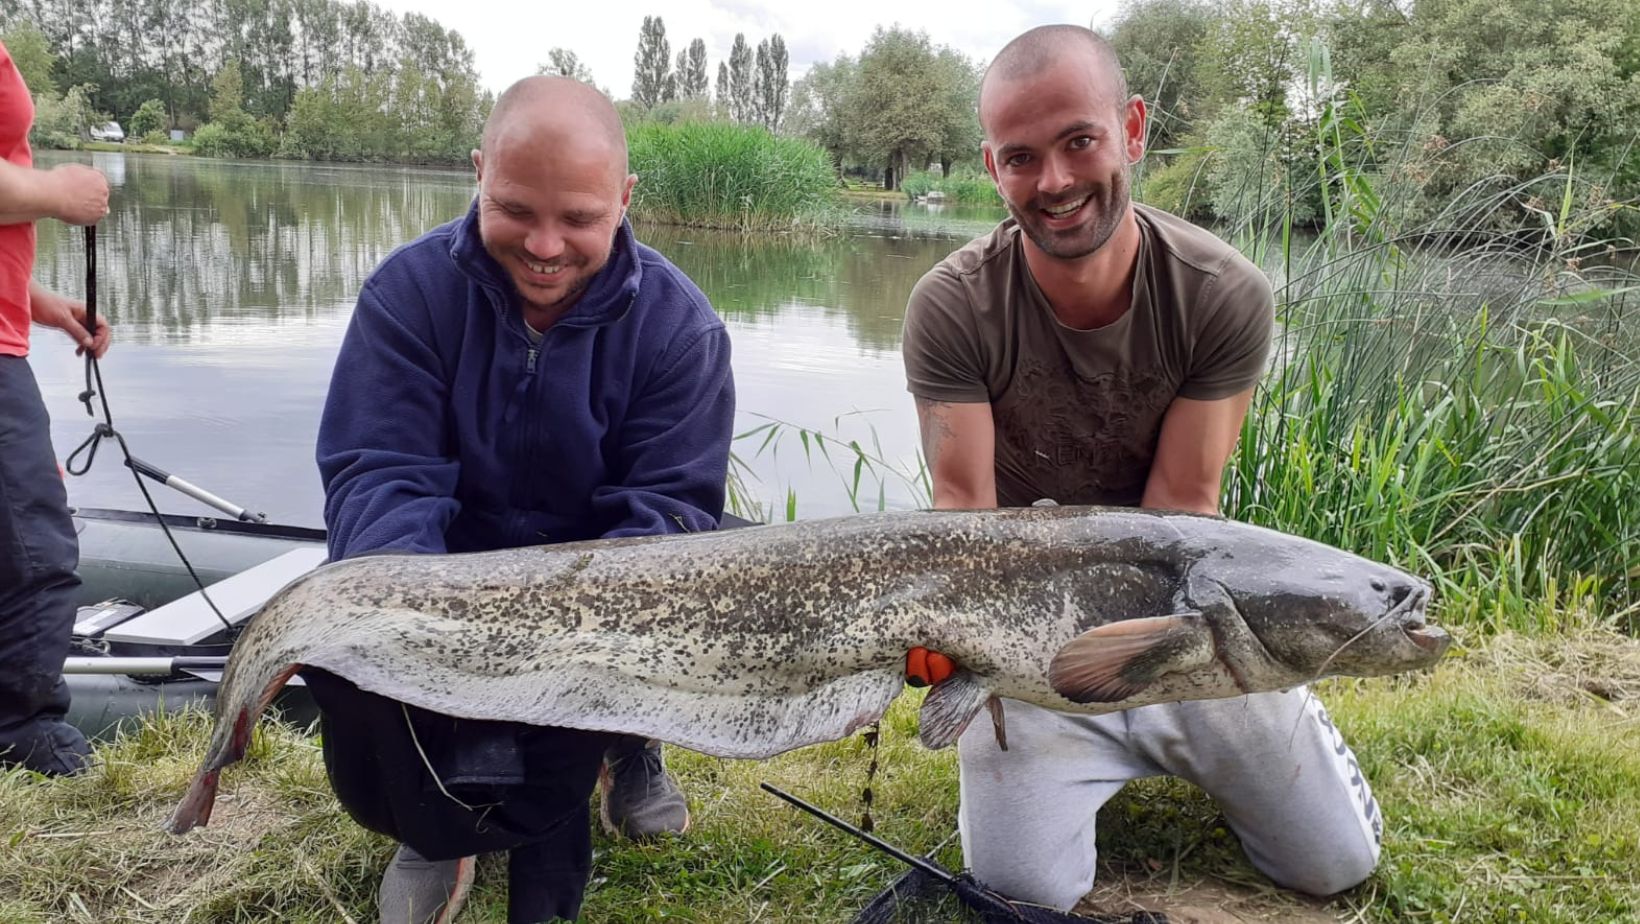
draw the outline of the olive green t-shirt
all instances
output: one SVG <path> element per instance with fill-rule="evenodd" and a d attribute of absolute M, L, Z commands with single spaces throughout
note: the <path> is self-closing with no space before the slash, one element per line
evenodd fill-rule
<path fill-rule="evenodd" d="M 1130 309 L 1112 324 L 1081 331 L 1059 323 L 1026 264 L 1021 231 L 1012 219 L 948 256 L 920 279 L 908 302 L 902 346 L 909 390 L 920 399 L 953 403 L 990 402 L 995 421 L 997 499 L 1002 506 L 1023 506 L 1045 497 L 1063 504 L 1138 505 L 1142 498 L 1165 413 L 1175 396 L 1206 401 L 1228 397 L 1252 387 L 1264 371 L 1273 326 L 1273 299 L 1269 282 L 1255 265 L 1210 233 L 1176 216 L 1135 204 L 1140 237 Z"/>

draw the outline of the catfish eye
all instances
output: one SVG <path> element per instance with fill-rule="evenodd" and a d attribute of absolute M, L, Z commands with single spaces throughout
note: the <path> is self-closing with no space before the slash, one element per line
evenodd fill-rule
<path fill-rule="evenodd" d="M 1384 592 L 1387 586 L 1383 580 L 1376 578 L 1371 580 L 1370 585 L 1375 592 Z"/>

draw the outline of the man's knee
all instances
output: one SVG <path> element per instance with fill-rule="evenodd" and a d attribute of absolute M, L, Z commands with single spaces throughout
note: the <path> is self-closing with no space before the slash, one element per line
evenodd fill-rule
<path fill-rule="evenodd" d="M 1301 863 L 1294 863 L 1283 869 L 1265 869 L 1266 875 L 1283 887 L 1318 897 L 1325 897 L 1357 887 L 1370 876 L 1379 861 L 1379 850 L 1376 844 L 1363 842 L 1355 845 L 1339 845 L 1337 849 L 1308 857 Z"/>
<path fill-rule="evenodd" d="M 1084 866 L 1070 867 L 1064 865 L 1036 865 L 1017 862 L 987 862 L 979 858 L 973 858 L 971 872 L 980 883 L 1012 900 L 1041 905 L 1068 912 L 1092 889 L 1095 865 L 1090 857 Z"/>

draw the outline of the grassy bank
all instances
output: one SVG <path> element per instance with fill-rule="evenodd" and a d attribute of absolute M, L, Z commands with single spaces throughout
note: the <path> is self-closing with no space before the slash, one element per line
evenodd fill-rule
<path fill-rule="evenodd" d="M 959 171 L 946 178 L 929 171 L 919 171 L 908 174 L 901 183 L 901 190 L 909 200 L 917 200 L 937 192 L 943 201 L 952 204 L 1001 207 L 1003 203 L 992 180 L 986 174 Z"/>
<path fill-rule="evenodd" d="M 1304 902 L 1274 890 L 1247 864 L 1211 803 L 1191 787 L 1159 780 L 1133 785 L 1106 808 L 1099 833 L 1103 909 L 1168 908 L 1210 887 L 1217 903 L 1255 920 L 1606 922 L 1640 917 L 1640 641 L 1588 632 L 1550 641 L 1506 635 L 1447 661 L 1431 677 L 1324 683 L 1322 693 L 1362 761 L 1387 819 L 1384 861 L 1367 884 L 1328 903 Z M 15 924 L 83 922 L 373 921 L 373 889 L 392 846 L 346 819 L 330 795 L 315 742 L 283 727 L 263 726 L 248 761 L 228 769 L 212 825 L 179 839 L 158 831 L 204 750 L 208 723 L 199 714 L 165 718 L 99 751 L 96 769 L 82 780 L 48 781 L 18 772 L 0 776 L 0 919 Z M 596 874 L 584 921 L 844 922 L 902 870 L 897 863 L 797 812 L 756 788 L 766 780 L 857 822 L 869 753 L 858 738 L 757 762 L 723 761 L 673 750 L 671 761 L 690 797 L 695 826 L 687 837 L 642 847 L 596 838 Z M 879 835 L 914 852 L 940 848 L 946 864 L 961 863 L 953 832 L 957 794 L 953 754 L 928 752 L 914 742 L 916 693 L 896 704 L 881 743 L 873 813 Z M 504 871 L 492 861 L 482 866 L 470 923 L 505 920 Z M 963 920 L 946 906 L 929 911 L 922 921 Z"/>
<path fill-rule="evenodd" d="M 809 142 L 773 135 L 760 128 L 715 122 L 686 122 L 673 124 L 641 123 L 628 127 L 631 170 L 641 178 L 633 197 L 632 211 L 638 219 L 682 225 L 751 231 L 822 227 L 835 222 L 837 183 L 827 154 Z"/>
<path fill-rule="evenodd" d="M 111 142 L 83 141 L 73 150 L 110 153 L 136 153 L 176 155 L 193 153 L 191 145 L 185 144 L 147 144 L 140 142 L 115 143 Z"/>

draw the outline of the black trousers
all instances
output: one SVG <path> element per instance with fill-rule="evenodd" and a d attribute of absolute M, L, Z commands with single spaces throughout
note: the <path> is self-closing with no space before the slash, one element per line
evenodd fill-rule
<path fill-rule="evenodd" d="M 90 750 L 82 734 L 62 721 L 71 699 L 62 672 L 76 610 L 78 548 L 64 486 L 50 442 L 49 418 L 31 370 L 25 358 L 0 355 L 0 765 L 22 765 L 45 773 L 67 773 L 80 769 Z"/>
<path fill-rule="evenodd" d="M 605 750 L 618 739 L 615 735 L 513 723 L 455 719 L 363 691 L 347 680 L 310 667 L 301 671 L 321 711 L 324 759 L 331 785 L 344 808 L 360 825 L 404 843 L 431 861 L 509 850 L 509 924 L 531 924 L 577 917 L 591 869 L 590 795 L 594 791 Z"/>

